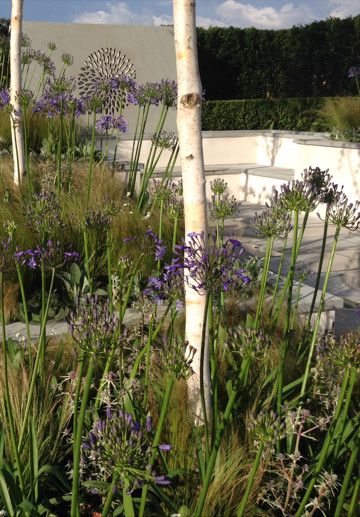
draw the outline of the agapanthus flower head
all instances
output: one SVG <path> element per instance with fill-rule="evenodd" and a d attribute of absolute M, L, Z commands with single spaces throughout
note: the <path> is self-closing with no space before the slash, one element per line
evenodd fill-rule
<path fill-rule="evenodd" d="M 42 67 L 45 73 L 46 74 L 54 78 L 56 69 L 53 61 L 48 55 L 43 52 L 39 50 L 35 50 L 29 47 L 22 53 L 22 64 L 27 65 L 31 64 L 33 62 L 37 63 L 41 67 Z"/>
<path fill-rule="evenodd" d="M 80 257 L 79 253 L 72 250 L 65 250 L 59 241 L 48 240 L 45 246 L 37 246 L 33 249 L 21 250 L 17 249 L 14 255 L 15 262 L 20 266 L 33 270 L 43 266 L 47 269 L 54 269 L 63 267 L 66 263 L 72 263 L 78 261 Z"/>
<path fill-rule="evenodd" d="M 325 170 L 321 170 L 318 166 L 314 168 L 310 166 L 309 168 L 304 170 L 302 177 L 304 182 L 308 184 L 318 197 L 320 202 L 323 202 L 324 197 L 325 197 L 330 186 L 332 177 L 329 173 L 329 169 Z"/>
<path fill-rule="evenodd" d="M 55 42 L 49 41 L 51 42 L 48 42 L 47 46 L 48 48 L 51 52 L 56 50 L 57 46 Z"/>
<path fill-rule="evenodd" d="M 190 346 L 189 343 L 179 338 L 175 338 L 169 343 L 166 335 L 163 340 L 163 345 L 161 351 L 161 356 L 162 368 L 165 373 L 167 378 L 172 377 L 178 380 L 181 379 L 187 379 L 192 375 L 193 371 L 191 365 L 196 352 L 196 349 Z"/>
<path fill-rule="evenodd" d="M 153 436 L 151 418 L 147 418 L 144 426 L 134 419 L 132 415 L 122 410 L 108 407 L 105 413 L 104 418 L 95 422 L 89 434 L 82 444 L 82 477 L 84 481 L 95 480 L 104 482 L 104 491 L 101 490 L 102 483 L 97 483 L 99 488 L 95 491 L 100 495 L 106 495 L 108 484 L 116 473 L 119 477 L 119 483 L 114 489 L 114 500 L 122 496 L 123 483 L 125 479 L 130 483 L 130 493 L 143 485 L 146 478 L 155 484 L 164 485 L 171 483 L 169 479 L 154 472 L 149 472 L 149 465 L 152 452 L 152 444 Z M 171 446 L 167 444 L 160 444 L 158 448 L 164 452 L 171 450 Z"/>
<path fill-rule="evenodd" d="M 175 81 L 167 79 L 163 79 L 158 85 L 158 95 L 160 103 L 169 108 L 176 108 L 177 102 L 177 96 L 178 94 L 177 89 L 177 85 Z"/>
<path fill-rule="evenodd" d="M 170 219 L 177 220 L 183 215 L 184 211 L 183 201 L 175 198 L 176 199 L 173 198 L 168 206 L 167 212 Z"/>
<path fill-rule="evenodd" d="M 173 196 L 173 192 L 170 186 L 167 185 L 165 181 L 153 179 L 152 182 L 151 187 L 152 193 L 155 199 L 162 201 L 166 204 L 170 202 Z"/>
<path fill-rule="evenodd" d="M 184 245 L 176 245 L 176 257 L 168 268 L 171 272 L 179 269 L 184 271 L 184 277 L 188 285 L 201 294 L 221 290 L 225 291 L 242 286 L 250 282 L 249 277 L 239 263 L 239 258 L 242 252 L 241 244 L 238 240 L 232 239 L 228 239 L 224 244 L 218 244 L 215 232 L 209 237 L 203 232 L 198 233 L 194 232 L 188 235 Z"/>
<path fill-rule="evenodd" d="M 259 412 L 256 417 L 252 416 L 250 419 L 249 431 L 253 438 L 253 442 L 255 447 L 262 445 L 266 447 L 272 448 L 277 441 L 283 437 L 285 433 L 284 424 L 273 410 L 264 410 Z"/>
<path fill-rule="evenodd" d="M 127 97 L 128 103 L 135 105 L 141 106 L 152 105 L 157 106 L 160 104 L 161 100 L 159 96 L 159 88 L 158 83 L 148 82 L 143 84 L 135 86 L 137 87 L 129 92 Z"/>
<path fill-rule="evenodd" d="M 330 358 L 331 362 L 341 369 L 355 367 L 353 368 L 360 369 L 360 336 L 356 333 L 353 332 L 346 335 L 341 336 L 340 340 L 337 340 L 330 334 L 321 340 L 321 354 Z"/>
<path fill-rule="evenodd" d="M 49 119 L 55 116 L 61 115 L 65 116 L 77 110 L 76 101 L 74 97 L 75 85 L 75 78 L 67 78 L 63 76 L 46 82 L 42 97 L 37 101 L 33 109 L 34 112 L 46 114 Z"/>
<path fill-rule="evenodd" d="M 29 35 L 25 33 L 21 33 L 21 41 L 20 43 L 22 48 L 26 48 L 31 46 L 31 39 Z"/>
<path fill-rule="evenodd" d="M 212 218 L 219 220 L 223 220 L 228 218 L 235 217 L 239 212 L 241 203 L 237 201 L 235 197 L 230 195 L 227 191 L 218 197 L 214 194 L 212 195 L 211 200 L 209 204 L 209 211 Z"/>
<path fill-rule="evenodd" d="M 40 192 L 34 194 L 29 201 L 25 205 L 25 217 L 27 222 L 36 232 L 39 235 L 41 242 L 46 241 L 49 236 L 52 235 L 63 226 L 61 214 L 61 207 L 54 191 L 42 189 Z"/>
<path fill-rule="evenodd" d="M 343 190 L 343 185 L 340 189 L 337 184 L 331 182 L 326 191 L 322 194 L 321 198 L 321 202 L 326 204 L 329 206 L 333 204 L 335 204 L 340 200 L 341 194 Z"/>
<path fill-rule="evenodd" d="M 294 180 L 281 186 L 280 194 L 277 194 L 278 201 L 284 209 L 288 211 L 307 212 L 314 210 L 318 202 L 316 191 L 312 185 L 304 181 Z"/>
<path fill-rule="evenodd" d="M 77 297 L 74 310 L 70 312 L 69 323 L 72 337 L 83 351 L 88 354 L 92 354 L 96 357 L 106 355 L 114 345 L 120 345 L 120 339 L 118 331 L 119 325 L 118 315 L 112 311 L 109 299 L 103 299 L 97 295 L 88 295 L 81 297 Z"/>
<path fill-rule="evenodd" d="M 74 57 L 69 53 L 63 53 L 61 56 L 61 60 L 62 62 L 65 66 L 69 66 L 73 65 L 74 61 Z"/>
<path fill-rule="evenodd" d="M 262 238 L 283 238 L 287 236 L 291 229 L 291 217 L 289 213 L 283 209 L 280 203 L 270 203 L 266 207 L 260 214 L 256 213 L 252 225 Z"/>
<path fill-rule="evenodd" d="M 239 325 L 228 330 L 228 336 L 226 340 L 226 346 L 231 355 L 230 360 L 235 369 L 239 369 L 243 360 L 258 357 L 265 354 L 269 349 L 271 345 L 271 342 L 268 336 L 261 330 L 251 329 Z"/>
<path fill-rule="evenodd" d="M 228 185 L 226 181 L 222 178 L 216 178 L 216 179 L 210 182 L 210 187 L 213 194 L 218 195 L 224 194 L 227 190 L 228 189 Z"/>
<path fill-rule="evenodd" d="M 17 99 L 20 104 L 23 108 L 23 109 L 27 109 L 32 103 L 34 98 L 34 95 L 32 91 L 28 89 L 22 89 L 21 93 L 17 97 Z"/>
<path fill-rule="evenodd" d="M 178 145 L 178 140 L 176 134 L 172 132 L 162 131 L 161 133 L 153 136 L 152 141 L 153 144 L 162 149 L 172 150 L 176 149 L 177 143 Z"/>
<path fill-rule="evenodd" d="M 356 78 L 360 77 L 360 66 L 351 66 L 348 72 L 348 77 L 351 78 Z"/>
<path fill-rule="evenodd" d="M 4 89 L 0 90 L 0 111 L 10 105 L 10 94 L 8 89 Z"/>
<path fill-rule="evenodd" d="M 340 191 L 336 200 L 337 201 L 330 205 L 328 214 L 330 222 L 338 227 L 345 228 L 351 231 L 355 231 L 358 229 L 360 222 L 360 202 L 351 203 L 347 197 L 344 192 Z"/>
<path fill-rule="evenodd" d="M 102 133 L 108 133 L 108 131 L 115 129 L 120 132 L 124 133 L 128 131 L 128 126 L 126 121 L 124 117 L 120 115 L 120 116 L 116 117 L 113 115 L 105 115 L 96 121 L 95 126 L 96 130 Z"/>
<path fill-rule="evenodd" d="M 107 230 L 110 226 L 112 218 L 115 215 L 119 212 L 119 208 L 115 204 L 110 202 L 111 203 L 105 203 L 103 206 L 88 210 L 85 217 L 85 227 L 89 229 L 94 229 L 100 231 Z"/>
<path fill-rule="evenodd" d="M 150 229 L 146 232 L 145 236 L 149 237 L 153 243 L 154 243 L 155 247 L 154 257 L 156 261 L 162 260 L 164 258 L 167 251 L 167 247 L 166 246 L 160 238 Z"/>
<path fill-rule="evenodd" d="M 144 295 L 148 297 L 154 302 L 159 304 L 164 303 L 172 304 L 175 303 L 175 307 L 178 309 L 181 305 L 184 298 L 184 278 L 182 268 L 173 267 L 170 265 L 165 265 L 162 273 L 157 276 L 153 276 L 149 277 L 147 286 L 143 293 Z"/>

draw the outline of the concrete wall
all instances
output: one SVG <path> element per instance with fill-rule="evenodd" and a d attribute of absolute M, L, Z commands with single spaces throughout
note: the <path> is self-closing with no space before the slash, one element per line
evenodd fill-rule
<path fill-rule="evenodd" d="M 344 186 L 345 192 L 352 201 L 360 199 L 360 144 L 331 141 L 322 135 L 300 134 L 271 131 L 241 131 L 225 132 L 203 132 L 203 139 L 205 165 L 227 165 L 238 164 L 240 169 L 241 164 L 257 164 L 265 166 L 293 169 L 296 179 L 300 179 L 302 173 L 305 168 L 318 166 L 322 169 L 328 169 L 333 176 L 334 182 Z M 226 173 L 226 180 L 232 193 L 239 198 L 251 202 L 261 202 L 270 195 L 272 185 L 278 188 L 283 181 L 266 180 L 266 169 L 263 176 L 247 176 L 233 170 Z M 131 140 L 124 140 L 120 142 L 118 155 L 120 159 L 129 160 L 131 152 Z M 146 141 L 143 146 L 140 161 L 145 163 L 150 143 Z M 165 150 L 158 164 L 161 168 L 166 165 L 169 154 Z M 207 176 L 208 184 L 212 178 L 210 171 Z M 177 166 L 181 165 L 178 159 Z"/>
<path fill-rule="evenodd" d="M 133 62 L 136 72 L 136 78 L 138 82 L 158 81 L 164 78 L 176 79 L 175 54 L 173 28 L 167 27 L 106 25 L 102 24 L 78 24 L 35 22 L 23 22 L 23 32 L 30 36 L 33 48 L 48 52 L 47 45 L 50 41 L 56 43 L 58 49 L 51 55 L 59 71 L 61 67 L 61 56 L 64 52 L 72 54 L 74 58 L 74 63 L 68 70 L 68 75 L 77 76 L 86 57 L 94 51 L 103 48 L 110 47 L 122 51 Z M 130 106 L 125 114 L 131 128 L 135 127 L 136 110 Z M 167 122 L 167 130 L 175 130 L 176 124 L 175 111 L 169 114 Z M 151 110 L 149 127 L 154 126 L 157 116 L 155 110 Z M 34 69 L 35 73 L 32 82 L 32 87 L 39 76 L 39 69 Z"/>

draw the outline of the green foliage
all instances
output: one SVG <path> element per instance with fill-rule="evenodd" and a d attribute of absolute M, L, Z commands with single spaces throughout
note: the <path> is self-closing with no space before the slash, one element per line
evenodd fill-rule
<path fill-rule="evenodd" d="M 283 30 L 261 30 L 253 28 L 244 29 L 232 27 L 225 28 L 213 27 L 207 29 L 197 28 L 199 64 L 202 82 L 208 99 L 237 99 L 266 97 L 268 93 L 273 97 L 298 97 L 350 95 L 356 93 L 356 86 L 347 76 L 348 69 L 358 63 L 360 51 L 360 16 L 343 19 L 332 18 L 302 26 L 298 26 Z"/>
<path fill-rule="evenodd" d="M 352 141 L 360 141 L 360 97 L 344 97 L 336 99 L 326 99 L 323 107 L 320 113 L 328 120 L 332 128 L 332 134 L 335 139 L 338 139 Z"/>
<path fill-rule="evenodd" d="M 325 98 L 291 98 L 287 99 L 255 99 L 206 101 L 203 105 L 202 120 L 202 127 L 204 131 L 233 130 L 250 130 L 273 129 L 299 131 L 327 131 L 331 130 L 331 125 L 320 115 L 319 111 L 324 107 Z"/>

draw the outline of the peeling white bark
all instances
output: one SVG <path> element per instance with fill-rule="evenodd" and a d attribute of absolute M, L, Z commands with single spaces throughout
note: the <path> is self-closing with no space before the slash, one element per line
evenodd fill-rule
<path fill-rule="evenodd" d="M 178 89 L 178 100 L 177 123 L 179 142 L 183 184 L 185 233 L 207 231 L 205 181 L 201 126 L 201 112 L 202 90 L 198 65 L 196 35 L 196 0 L 173 0 L 174 30 Z M 190 401 L 194 404 L 196 412 L 200 417 L 201 407 L 199 390 L 200 372 L 200 352 L 205 305 L 205 296 L 197 294 L 194 290 L 185 285 L 186 338 L 190 345 L 197 350 L 192 365 L 194 372 L 188 383 Z M 206 406 L 208 416 L 210 408 L 210 381 L 208 344 L 206 339 L 204 363 L 204 382 Z"/>
<path fill-rule="evenodd" d="M 24 143 L 21 111 L 21 107 L 18 98 L 21 93 L 21 38 L 22 28 L 23 0 L 12 0 L 11 22 L 10 27 L 10 74 L 11 78 L 10 87 L 10 102 L 12 106 L 11 120 L 12 147 L 14 166 L 14 183 L 19 185 L 26 173 L 25 168 Z"/>

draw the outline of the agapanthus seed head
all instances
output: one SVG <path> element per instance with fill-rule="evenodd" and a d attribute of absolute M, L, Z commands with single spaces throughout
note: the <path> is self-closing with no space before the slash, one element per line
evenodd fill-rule
<path fill-rule="evenodd" d="M 345 228 L 351 231 L 355 231 L 358 229 L 360 222 L 360 202 L 358 201 L 351 203 L 345 193 L 341 191 L 338 195 L 336 201 L 329 208 L 328 216 L 330 222 L 340 228 Z"/>
<path fill-rule="evenodd" d="M 285 238 L 291 230 L 291 218 L 290 213 L 284 210 L 283 206 L 279 203 L 272 203 L 267 205 L 265 209 L 260 214 L 256 213 L 252 225 L 259 234 L 260 237 L 267 239 L 272 237 L 275 238 Z"/>
<path fill-rule="evenodd" d="M 278 201 L 283 208 L 287 211 L 310 212 L 315 209 L 318 202 L 317 197 L 317 192 L 314 186 L 304 181 L 294 180 L 281 186 L 280 194 L 278 196 Z"/>
<path fill-rule="evenodd" d="M 73 338 L 79 346 L 85 353 L 94 355 L 96 357 L 102 357 L 108 353 L 116 345 L 120 346 L 121 342 L 121 336 L 119 336 L 119 324 L 118 315 L 112 311 L 109 299 L 104 300 L 97 295 L 88 295 L 81 297 L 77 297 L 75 301 L 75 309 L 70 313 L 69 320 L 70 329 Z"/>
<path fill-rule="evenodd" d="M 227 182 L 222 178 L 216 178 L 216 179 L 210 182 L 210 187 L 213 194 L 218 195 L 224 194 L 227 190 L 228 186 Z"/>

